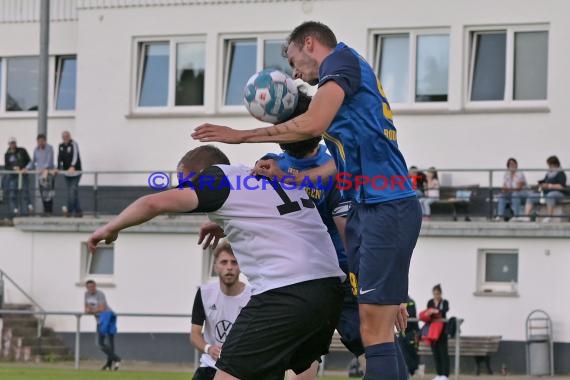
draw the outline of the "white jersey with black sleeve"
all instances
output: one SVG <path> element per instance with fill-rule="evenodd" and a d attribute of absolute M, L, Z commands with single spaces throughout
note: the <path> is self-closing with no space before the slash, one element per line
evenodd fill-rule
<path fill-rule="evenodd" d="M 241 270 L 247 277 L 252 287 L 254 296 L 269 290 L 307 281 L 338 276 L 344 281 L 345 275 L 340 268 L 334 246 L 323 222 L 313 202 L 308 198 L 304 189 L 295 188 L 291 185 L 282 186 L 265 178 L 250 176 L 251 169 L 243 166 L 217 165 L 205 169 L 192 183 L 198 197 L 199 207 L 193 212 L 207 212 L 210 219 L 222 227 L 233 249 Z"/>

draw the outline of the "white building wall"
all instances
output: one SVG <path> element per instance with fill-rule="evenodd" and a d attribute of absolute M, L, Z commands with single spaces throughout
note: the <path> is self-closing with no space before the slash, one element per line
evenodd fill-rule
<path fill-rule="evenodd" d="M 529 313 L 536 309 L 542 309 L 549 313 L 553 321 L 555 341 L 570 342 L 570 327 L 568 316 L 570 312 L 570 305 L 565 301 L 569 296 L 567 282 L 567 270 L 570 266 L 569 244 L 566 239 L 459 238 L 421 237 L 414 253 L 410 273 L 410 294 L 418 304 L 419 310 L 423 310 L 431 296 L 431 288 L 438 283 L 442 285 L 444 297 L 450 301 L 450 315 L 464 318 L 463 333 L 467 335 L 501 335 L 504 340 L 525 340 L 525 321 Z M 477 255 L 480 248 L 502 249 L 519 249 L 518 274 L 518 297 L 474 296 L 477 286 Z"/>

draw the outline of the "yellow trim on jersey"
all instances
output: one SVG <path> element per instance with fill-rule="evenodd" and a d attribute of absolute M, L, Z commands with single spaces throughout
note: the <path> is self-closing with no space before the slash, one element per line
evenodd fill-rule
<path fill-rule="evenodd" d="M 384 117 L 390 121 L 393 121 L 393 114 L 390 108 L 386 102 L 383 102 L 383 111 Z"/>
<path fill-rule="evenodd" d="M 345 155 L 344 148 L 341 141 L 335 138 L 328 133 L 326 132 L 324 132 L 322 136 L 327 140 L 331 141 L 333 143 L 337 146 L 339 153 L 343 161 L 345 161 Z"/>

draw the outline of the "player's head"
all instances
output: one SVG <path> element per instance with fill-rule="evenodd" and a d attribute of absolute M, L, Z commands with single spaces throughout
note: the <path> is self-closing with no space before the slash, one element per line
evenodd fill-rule
<path fill-rule="evenodd" d="M 220 282 L 229 287 L 234 285 L 239 281 L 240 269 L 230 244 L 226 241 L 222 241 L 213 252 L 214 260 L 214 271 L 219 276 Z"/>
<path fill-rule="evenodd" d="M 91 280 L 87 280 L 85 284 L 87 290 L 90 294 L 94 294 L 96 291 L 97 290 L 95 281 Z"/>
<path fill-rule="evenodd" d="M 279 143 L 281 149 L 290 155 L 296 158 L 303 158 L 312 153 L 313 153 L 318 146 L 321 140 L 320 136 L 305 140 L 291 143 Z M 293 113 L 290 117 L 289 120 L 298 116 L 304 113 L 308 110 L 311 99 L 309 96 L 299 91 L 299 97 L 297 106 Z"/>
<path fill-rule="evenodd" d="M 319 65 L 329 52 L 336 47 L 337 43 L 336 37 L 330 28 L 322 23 L 314 21 L 309 21 L 303 23 L 295 28 L 288 37 L 284 51 L 284 55 L 289 61 L 294 73 L 294 78 L 300 78 L 313 85 L 318 82 L 318 73 Z"/>
<path fill-rule="evenodd" d="M 177 171 L 184 173 L 184 177 L 186 177 L 191 173 L 199 173 L 206 168 L 213 165 L 222 164 L 229 165 L 230 162 L 226 155 L 219 149 L 212 145 L 206 145 L 195 148 L 189 151 L 182 157 L 177 166 Z"/>

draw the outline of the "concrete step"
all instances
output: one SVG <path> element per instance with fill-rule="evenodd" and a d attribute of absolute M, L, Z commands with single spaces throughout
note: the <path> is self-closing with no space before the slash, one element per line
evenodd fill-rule
<path fill-rule="evenodd" d="M 37 338 L 37 326 L 23 327 L 18 326 L 11 328 L 13 334 L 11 335 L 26 338 Z M 45 338 L 55 337 L 56 335 L 54 331 L 50 328 L 43 327 L 41 331 L 41 336 Z"/>
<path fill-rule="evenodd" d="M 5 316 L 1 319 L 3 319 L 3 324 L 5 328 L 24 327 L 33 327 L 37 325 L 39 321 L 32 316 L 27 316 L 11 315 L 9 316 Z"/>
<path fill-rule="evenodd" d="M 11 310 L 33 310 L 33 305 L 27 304 L 4 304 L 2 308 L 2 309 Z"/>

